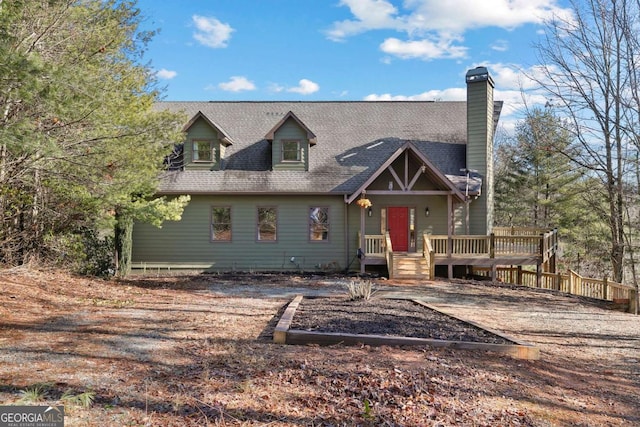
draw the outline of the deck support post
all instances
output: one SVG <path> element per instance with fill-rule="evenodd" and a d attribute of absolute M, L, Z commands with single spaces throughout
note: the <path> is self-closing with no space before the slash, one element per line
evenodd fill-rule
<path fill-rule="evenodd" d="M 493 233 L 491 233 L 489 237 L 489 257 L 491 258 L 495 258 L 495 234 Z"/>
<path fill-rule="evenodd" d="M 451 262 L 452 260 L 452 250 L 453 240 L 451 234 L 449 233 L 447 240 L 447 247 L 448 269 L 448 279 L 452 279 L 453 277 L 453 266 Z"/>
<path fill-rule="evenodd" d="M 547 270 L 548 265 L 545 261 L 545 252 L 544 243 L 545 241 L 543 232 L 541 233 L 539 243 L 539 255 L 538 253 L 539 258 L 536 264 L 536 287 L 541 289 L 542 281 L 542 276 L 543 270 Z"/>
<path fill-rule="evenodd" d="M 516 284 L 521 285 L 523 285 L 523 280 L 522 267 L 523 266 L 519 265 L 517 267 L 517 275 Z"/>

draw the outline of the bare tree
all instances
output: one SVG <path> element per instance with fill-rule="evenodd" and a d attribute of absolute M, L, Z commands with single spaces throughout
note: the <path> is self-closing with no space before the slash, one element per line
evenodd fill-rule
<path fill-rule="evenodd" d="M 638 109 L 636 85 L 639 71 L 635 63 L 638 51 L 638 35 L 636 19 L 640 11 L 640 2 L 636 0 L 589 0 L 571 2 L 574 14 L 571 18 L 555 18 L 547 23 L 545 36 L 536 46 L 542 74 L 534 78 L 552 97 L 556 105 L 568 119 L 569 129 L 574 135 L 577 149 L 567 151 L 573 162 L 602 183 L 602 196 L 608 208 L 602 220 L 608 224 L 611 239 L 610 256 L 614 280 L 622 282 L 624 274 L 625 248 L 625 192 L 634 180 L 632 167 L 638 140 L 637 113 Z"/>

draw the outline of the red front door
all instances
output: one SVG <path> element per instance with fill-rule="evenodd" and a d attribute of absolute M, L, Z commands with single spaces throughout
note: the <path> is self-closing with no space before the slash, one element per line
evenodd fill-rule
<path fill-rule="evenodd" d="M 392 246 L 394 251 L 403 252 L 407 252 L 409 244 L 408 233 L 408 207 L 388 207 L 388 213 L 387 226 L 390 235 Z"/>

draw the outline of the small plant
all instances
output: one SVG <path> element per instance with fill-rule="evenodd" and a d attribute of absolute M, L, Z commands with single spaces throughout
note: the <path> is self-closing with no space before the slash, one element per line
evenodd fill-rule
<path fill-rule="evenodd" d="M 371 403 L 368 399 L 364 399 L 363 403 L 364 405 L 363 413 L 363 417 L 368 420 L 372 420 L 376 418 L 372 415 L 372 410 Z"/>
<path fill-rule="evenodd" d="M 62 403 L 66 406 L 76 406 L 84 408 L 89 408 L 93 403 L 95 399 L 95 393 L 89 391 L 74 395 L 68 390 L 62 395 L 60 399 Z"/>
<path fill-rule="evenodd" d="M 18 403 L 23 404 L 32 404 L 39 403 L 45 400 L 47 395 L 47 392 L 51 385 L 44 383 L 40 383 L 33 386 L 20 391 L 21 397 L 18 401 Z"/>
<path fill-rule="evenodd" d="M 369 300 L 374 292 L 373 287 L 373 283 L 370 281 L 366 281 L 358 280 L 349 282 L 347 286 L 348 291 L 350 300 Z"/>

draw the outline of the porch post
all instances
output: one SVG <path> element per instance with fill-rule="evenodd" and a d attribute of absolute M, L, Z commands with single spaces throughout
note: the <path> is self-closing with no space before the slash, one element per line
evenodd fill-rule
<path fill-rule="evenodd" d="M 452 207 L 453 201 L 452 194 L 448 194 L 447 197 L 448 223 L 447 227 L 448 231 L 447 254 L 448 258 L 448 278 L 451 279 L 453 278 L 453 265 L 451 264 L 452 256 L 452 251 L 453 219 L 453 211 Z"/>
<path fill-rule="evenodd" d="M 365 229 L 365 209 L 360 207 L 360 248 L 362 251 L 362 258 L 360 258 L 360 274 L 365 274 L 365 263 L 366 255 L 365 246 L 366 242 Z"/>
<path fill-rule="evenodd" d="M 467 194 L 465 201 L 465 227 L 466 233 L 464 234 L 468 235 L 470 234 L 469 215 L 469 207 L 470 209 L 469 202 L 469 197 Z"/>

